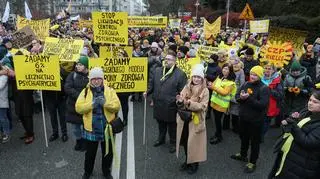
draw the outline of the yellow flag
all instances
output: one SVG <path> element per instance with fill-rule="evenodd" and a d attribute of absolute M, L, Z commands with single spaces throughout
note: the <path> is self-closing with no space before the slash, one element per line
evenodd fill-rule
<path fill-rule="evenodd" d="M 221 23 L 221 16 L 217 18 L 215 22 L 211 24 L 205 19 L 204 20 L 204 31 L 205 37 L 206 39 L 210 38 L 211 34 L 213 36 L 215 36 L 220 33 Z"/>

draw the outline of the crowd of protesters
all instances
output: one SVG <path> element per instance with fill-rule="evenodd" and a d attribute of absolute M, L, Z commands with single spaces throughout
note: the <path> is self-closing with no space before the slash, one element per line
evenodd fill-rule
<path fill-rule="evenodd" d="M 169 152 L 179 154 L 180 146 L 183 146 L 186 158 L 180 169 L 191 174 L 196 173 L 200 162 L 207 161 L 207 131 L 206 122 L 214 122 L 215 133 L 209 140 L 210 144 L 217 145 L 223 141 L 223 130 L 229 129 L 232 123 L 232 129 L 240 138 L 240 152 L 230 156 L 233 159 L 245 162 L 244 172 L 250 173 L 255 171 L 259 154 L 260 145 L 270 126 L 283 127 L 284 135 L 277 149 L 278 156 L 269 178 L 315 178 L 320 175 L 320 114 L 319 84 L 320 80 L 319 59 L 319 42 L 312 44 L 305 44 L 305 52 L 300 58 L 293 53 L 289 64 L 280 68 L 269 62 L 260 62 L 260 56 L 249 45 L 264 46 L 268 35 L 247 34 L 237 29 L 222 30 L 217 36 L 206 37 L 200 24 L 182 23 L 180 29 L 137 28 L 128 30 L 129 36 L 128 46 L 132 46 L 133 54 L 126 54 L 133 57 L 146 57 L 148 61 L 148 90 L 143 94 L 118 93 L 103 84 L 103 71 L 97 67 L 89 71 L 88 66 L 89 58 L 99 57 L 99 46 L 107 44 L 94 43 L 92 28 L 80 28 L 78 21 L 71 21 L 68 16 L 52 21 L 50 32 L 51 37 L 80 39 L 84 40 L 84 46 L 80 57 L 76 63 L 62 64 L 60 69 L 62 91 L 44 91 L 44 100 L 50 116 L 52 131 L 49 141 L 53 142 L 61 136 L 63 143 L 68 140 L 67 123 L 71 123 L 73 136 L 76 138 L 74 151 L 86 151 L 84 178 L 89 178 L 92 173 L 98 145 L 101 141 L 103 156 L 102 168 L 105 178 L 111 178 L 110 169 L 113 155 L 111 138 L 105 138 L 106 123 L 110 122 L 117 114 L 121 105 L 123 112 L 123 123 L 127 125 L 128 115 L 128 101 L 130 94 L 132 102 L 142 102 L 142 96 L 149 97 L 159 129 L 158 137 L 153 146 L 158 147 L 165 143 L 167 130 L 170 138 Z M 37 109 L 37 91 L 17 90 L 14 71 L 13 55 L 41 54 L 45 43 L 38 40 L 30 41 L 30 46 L 24 49 L 12 49 L 10 35 L 15 29 L 0 25 L 1 44 L 0 49 L 0 111 L 1 143 L 9 142 L 13 119 L 16 115 L 26 131 L 21 138 L 25 144 L 30 144 L 34 141 L 33 114 Z M 177 66 L 177 60 L 187 60 L 196 56 L 200 45 L 218 47 L 222 45 L 231 45 L 242 40 L 248 44 L 237 49 L 237 54 L 232 56 L 223 48 L 212 54 L 209 58 L 194 66 L 191 72 L 191 79 L 187 79 L 185 72 Z M 248 159 L 248 150 L 251 145 L 251 152 Z M 15 115 L 11 115 L 14 107 Z"/>

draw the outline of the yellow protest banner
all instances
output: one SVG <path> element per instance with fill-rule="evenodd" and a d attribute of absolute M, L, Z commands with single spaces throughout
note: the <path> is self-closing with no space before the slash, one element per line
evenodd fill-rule
<path fill-rule="evenodd" d="M 268 33 L 269 29 L 269 21 L 271 20 L 253 20 L 255 21 L 250 21 L 250 32 L 253 33 Z"/>
<path fill-rule="evenodd" d="M 177 60 L 177 65 L 181 70 L 185 72 L 189 80 L 191 76 L 192 67 L 194 66 L 194 65 L 202 63 L 200 62 L 202 61 L 198 58 L 188 58 L 190 59 L 185 58 L 183 59 L 181 59 Z"/>
<path fill-rule="evenodd" d="M 294 51 L 294 53 L 298 56 L 296 57 L 301 57 L 304 52 L 304 48 L 303 45 L 307 36 L 308 33 L 309 32 L 290 29 L 283 28 L 271 27 L 269 31 L 268 41 L 272 42 L 274 41 L 289 42 L 293 45 Z"/>
<path fill-rule="evenodd" d="M 58 55 L 61 62 L 62 61 L 74 62 L 78 60 L 83 49 L 84 41 L 82 40 L 67 39 L 63 39 L 47 37 L 45 41 L 45 44 L 43 53 L 47 55 Z"/>
<path fill-rule="evenodd" d="M 259 54 L 263 57 L 260 60 L 262 63 L 266 61 L 272 63 L 277 67 L 283 67 L 283 66 L 288 64 L 291 59 L 292 51 L 292 47 L 291 43 L 283 43 L 280 41 L 276 42 L 275 40 L 273 43 L 268 42 L 267 45 L 263 46 L 260 51 L 261 53 Z"/>
<path fill-rule="evenodd" d="M 171 29 L 178 28 L 180 28 L 181 20 L 182 19 L 169 19 L 169 25 Z"/>
<path fill-rule="evenodd" d="M 127 45 L 128 43 L 128 16 L 127 12 L 92 12 L 93 29 L 94 33 L 94 38 L 95 42 L 102 43 L 116 44 L 120 44 Z"/>
<path fill-rule="evenodd" d="M 204 46 L 200 46 L 198 50 L 198 56 L 199 56 L 201 60 L 205 61 L 209 61 L 210 57 L 212 54 L 216 54 L 217 53 L 219 49 L 218 47 Z"/>
<path fill-rule="evenodd" d="M 27 55 L 23 56 L 19 55 L 13 57 L 17 87 L 20 90 L 40 90 L 57 91 L 61 91 L 60 75 L 60 71 L 59 62 L 58 56 L 36 55 L 31 55 L 33 56 Z"/>
<path fill-rule="evenodd" d="M 18 15 L 17 22 L 17 29 L 19 30 L 23 28 L 24 27 L 29 25 L 30 27 L 38 38 L 40 40 L 44 41 L 46 37 L 49 37 L 50 19 L 36 20 L 29 20 L 23 17 L 19 16 Z"/>
<path fill-rule="evenodd" d="M 167 26 L 167 17 L 163 16 L 129 16 L 128 19 L 128 27 L 134 27 L 132 28 L 141 27 L 145 27 L 162 28 L 166 28 Z"/>
<path fill-rule="evenodd" d="M 221 23 L 221 16 L 217 18 L 215 22 L 211 24 L 205 19 L 204 22 L 204 31 L 205 37 L 206 39 L 210 38 L 211 34 L 214 37 L 218 34 L 220 33 Z"/>
<path fill-rule="evenodd" d="M 103 58 L 114 58 L 122 56 L 128 57 L 132 57 L 133 51 L 133 47 L 131 46 L 100 46 L 100 51 L 99 49 L 100 56 L 98 57 Z"/>
<path fill-rule="evenodd" d="M 93 26 L 92 20 L 86 20 L 80 19 L 79 22 L 79 27 L 82 28 L 91 28 L 92 30 Z"/>
<path fill-rule="evenodd" d="M 242 12 L 241 13 L 239 19 L 248 20 L 252 20 L 254 19 L 254 15 L 251 9 L 249 4 L 247 2 L 246 5 Z"/>
<path fill-rule="evenodd" d="M 147 68 L 148 70 L 147 58 L 134 58 L 126 57 L 124 58 L 93 58 L 89 60 L 89 68 L 97 67 L 101 67 L 105 73 L 104 78 L 108 86 L 114 89 L 118 92 L 143 92 L 147 90 L 148 75 Z"/>

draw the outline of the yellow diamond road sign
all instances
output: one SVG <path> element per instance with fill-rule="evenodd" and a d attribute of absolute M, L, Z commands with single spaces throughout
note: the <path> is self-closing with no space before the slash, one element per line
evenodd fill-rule
<path fill-rule="evenodd" d="M 252 11 L 248 3 L 246 3 L 246 5 L 244 9 L 240 15 L 239 19 L 248 20 L 253 20 L 254 18 L 253 12 Z"/>

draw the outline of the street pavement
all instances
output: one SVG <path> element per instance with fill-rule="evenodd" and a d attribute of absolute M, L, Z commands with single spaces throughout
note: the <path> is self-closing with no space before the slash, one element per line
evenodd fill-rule
<path fill-rule="evenodd" d="M 178 159 L 175 154 L 169 154 L 168 136 L 166 145 L 155 148 L 153 144 L 157 138 L 158 132 L 157 123 L 152 117 L 152 108 L 147 104 L 146 129 L 146 142 L 143 146 L 143 114 L 144 104 L 139 102 L 130 103 L 129 123 L 123 133 L 117 136 L 117 149 L 118 153 L 117 158 L 118 162 L 114 162 L 113 171 L 114 178 L 129 179 L 174 179 L 195 178 L 204 179 L 208 178 L 227 179 L 231 178 L 248 179 L 262 179 L 266 178 L 274 160 L 274 155 L 272 152 L 272 147 L 277 137 L 280 133 L 280 129 L 270 129 L 265 137 L 265 141 L 261 146 L 260 157 L 257 164 L 257 168 L 255 172 L 251 174 L 247 174 L 243 173 L 245 163 L 240 162 L 230 159 L 230 155 L 239 152 L 240 146 L 240 138 L 229 130 L 223 132 L 224 141 L 217 145 L 208 144 L 208 160 L 200 164 L 198 172 L 191 176 L 184 172 L 179 171 L 179 166 L 184 162 L 184 152 L 182 148 Z M 26 145 L 19 138 L 24 133 L 21 123 L 17 121 L 16 116 L 13 120 L 13 129 L 11 139 L 7 144 L 0 144 L 0 179 L 20 179 L 39 178 L 48 179 L 65 178 L 76 179 L 81 178 L 83 173 L 84 159 L 84 152 L 77 152 L 73 150 L 75 142 L 70 125 L 68 125 L 69 140 L 64 144 L 60 139 L 49 143 L 49 147 L 46 149 L 42 118 L 42 114 L 35 114 L 34 119 L 35 139 L 34 143 L 30 145 Z M 97 155 L 95 167 L 92 178 L 103 178 L 101 168 L 101 152 L 99 147 Z M 208 138 L 213 135 L 214 131 L 212 120 L 207 120 L 207 134 Z M 51 134 L 51 125 L 47 114 L 46 119 L 48 138 Z"/>

